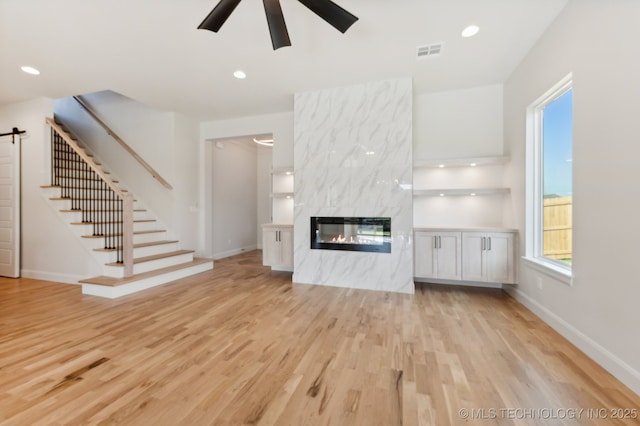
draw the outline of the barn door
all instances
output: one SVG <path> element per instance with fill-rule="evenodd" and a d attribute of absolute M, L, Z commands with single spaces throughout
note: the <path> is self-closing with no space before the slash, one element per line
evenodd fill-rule
<path fill-rule="evenodd" d="M 17 278 L 20 274 L 20 151 L 20 134 L 14 134 L 6 137 L 0 137 L 0 276 Z"/>

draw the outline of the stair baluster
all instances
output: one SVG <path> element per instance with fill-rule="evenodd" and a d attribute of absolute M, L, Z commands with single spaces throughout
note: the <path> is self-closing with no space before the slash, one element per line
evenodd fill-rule
<path fill-rule="evenodd" d="M 117 262 L 123 264 L 125 277 L 133 275 L 133 197 L 117 187 L 95 163 L 61 127 L 51 119 L 46 119 L 52 130 L 51 145 L 51 185 L 61 187 L 61 197 L 71 199 L 71 209 L 80 211 L 83 223 L 93 223 L 93 236 L 103 236 L 105 249 L 114 250 L 116 254 Z"/>

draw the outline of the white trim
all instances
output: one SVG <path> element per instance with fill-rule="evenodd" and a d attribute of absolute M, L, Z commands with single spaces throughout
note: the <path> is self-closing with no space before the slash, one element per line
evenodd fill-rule
<path fill-rule="evenodd" d="M 535 270 L 536 271 L 548 276 L 569 286 L 573 286 L 573 275 L 572 270 L 542 258 L 534 258 L 523 256 L 522 259 L 525 265 Z"/>
<path fill-rule="evenodd" d="M 513 287 L 507 287 L 505 291 L 577 347 L 589 357 L 636 393 L 640 395 L 640 371 L 636 370 L 624 361 L 566 321 L 521 291 Z"/>
<path fill-rule="evenodd" d="M 214 254 L 213 257 L 214 260 L 217 260 L 236 255 L 245 252 L 252 251 L 257 249 L 257 244 L 253 244 L 255 245 L 252 245 L 236 249 L 226 251 Z"/>
<path fill-rule="evenodd" d="M 86 277 L 68 274 L 64 274 L 41 271 L 37 271 L 22 269 L 21 272 L 21 277 L 27 278 L 48 281 L 60 283 L 71 284 L 79 284 L 79 281 L 86 278 Z"/>
<path fill-rule="evenodd" d="M 543 246 L 542 236 L 543 222 L 543 191 L 541 170 L 543 156 L 541 139 L 542 135 L 542 114 L 544 107 L 566 93 L 573 86 L 573 75 L 569 73 L 536 100 L 527 108 L 526 119 L 526 158 L 525 227 L 526 245 L 525 249 L 526 257 L 522 257 L 531 266 L 541 272 L 569 285 L 572 285 L 572 269 L 570 265 L 562 265 L 553 261 L 542 258 Z"/>

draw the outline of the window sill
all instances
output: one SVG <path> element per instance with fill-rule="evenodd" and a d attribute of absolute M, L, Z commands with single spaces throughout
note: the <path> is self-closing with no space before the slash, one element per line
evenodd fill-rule
<path fill-rule="evenodd" d="M 560 282 L 571 287 L 573 284 L 573 276 L 571 270 L 540 259 L 522 256 L 522 259 L 527 266 Z"/>

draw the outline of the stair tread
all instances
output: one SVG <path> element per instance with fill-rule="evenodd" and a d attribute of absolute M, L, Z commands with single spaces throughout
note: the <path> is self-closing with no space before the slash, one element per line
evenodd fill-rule
<path fill-rule="evenodd" d="M 136 235 L 167 232 L 164 230 L 147 230 L 143 231 L 134 231 L 133 234 Z M 83 235 L 82 238 L 101 238 L 117 236 L 122 235 L 119 233 L 115 234 L 101 235 L 96 236 L 94 235 Z"/>
<path fill-rule="evenodd" d="M 86 212 L 106 212 L 115 211 L 117 210 L 109 209 L 95 209 L 79 210 L 63 209 L 58 211 L 63 212 L 79 213 Z M 135 209 L 132 211 L 137 212 L 145 212 L 148 210 L 142 209 Z"/>
<path fill-rule="evenodd" d="M 89 225 L 108 224 L 115 224 L 124 223 L 121 221 L 99 221 L 95 222 L 71 222 L 71 225 Z M 139 220 L 133 220 L 134 224 L 135 223 L 156 222 L 156 220 L 154 219 L 143 219 Z"/>
<path fill-rule="evenodd" d="M 177 240 L 160 240 L 158 241 L 149 242 L 143 243 L 138 243 L 133 245 L 133 249 L 139 248 L 150 247 L 158 245 L 172 244 L 180 242 Z M 111 252 L 115 251 L 121 247 L 117 248 L 112 249 L 108 249 L 102 248 L 94 249 L 94 251 L 103 252 Z"/>
<path fill-rule="evenodd" d="M 51 197 L 50 200 L 57 201 L 66 200 L 70 201 L 74 200 L 78 201 L 82 201 L 86 200 L 91 201 L 105 202 L 109 202 L 109 200 L 102 200 L 94 198 L 73 198 L 55 197 Z M 133 201 L 137 201 L 135 198 Z"/>
<path fill-rule="evenodd" d="M 108 188 L 88 188 L 77 186 L 69 186 L 65 188 L 68 189 L 77 189 L 81 190 L 98 191 L 109 191 L 112 189 Z M 49 189 L 53 188 L 60 189 L 63 187 L 59 185 L 42 185 L 41 188 L 45 189 Z M 128 190 L 124 189 L 120 189 L 120 191 L 124 192 L 128 192 Z"/>
<path fill-rule="evenodd" d="M 134 264 L 139 264 L 151 261 L 169 258 L 171 257 L 194 253 L 194 250 L 179 250 L 177 251 L 169 252 L 155 255 L 138 258 L 134 258 L 133 261 Z M 121 263 L 107 263 L 106 266 L 123 267 L 125 266 Z"/>
<path fill-rule="evenodd" d="M 194 258 L 193 261 L 180 264 L 156 270 L 133 275 L 129 277 L 119 278 L 104 276 L 99 276 L 78 281 L 81 282 L 79 283 L 100 285 L 113 287 L 131 283 L 143 279 L 161 275 L 167 273 L 214 261 L 212 259 L 202 258 Z"/>
<path fill-rule="evenodd" d="M 85 171 L 82 169 L 78 169 L 77 167 L 73 167 L 63 166 L 61 165 L 56 167 L 57 170 L 72 170 L 79 171 L 77 170 Z M 85 163 L 84 161 L 74 160 L 64 160 L 68 162 L 73 162 L 82 164 L 86 164 Z M 94 166 L 102 166 L 102 163 L 97 162 L 93 161 Z M 110 174 L 110 172 L 103 170 L 101 171 L 106 174 Z"/>

